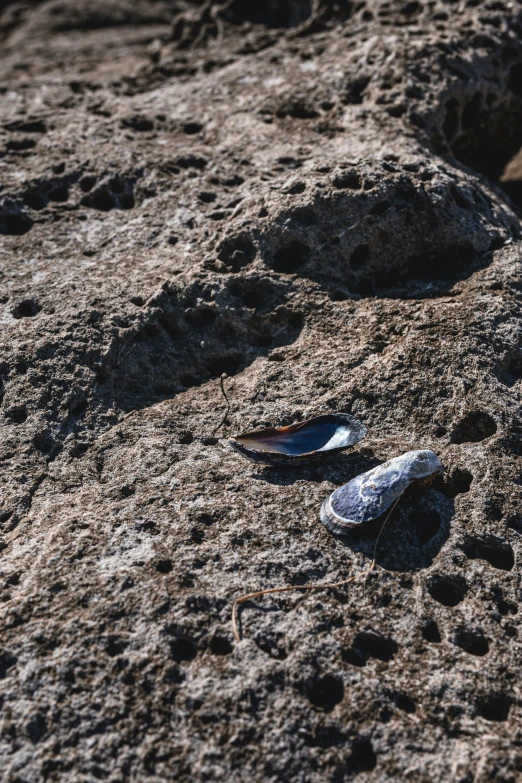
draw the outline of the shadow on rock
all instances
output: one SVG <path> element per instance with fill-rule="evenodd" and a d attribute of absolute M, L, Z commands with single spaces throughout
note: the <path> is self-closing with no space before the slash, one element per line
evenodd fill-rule
<path fill-rule="evenodd" d="M 338 486 L 346 483 L 356 476 L 377 466 L 381 461 L 360 452 L 354 452 L 347 454 L 335 454 L 318 463 L 302 464 L 292 468 L 281 468 L 265 467 L 259 472 L 255 473 L 252 477 L 257 480 L 280 486 L 288 486 L 303 480 L 318 483 L 328 481 Z"/>
<path fill-rule="evenodd" d="M 416 571 L 430 566 L 449 536 L 451 521 L 454 515 L 454 501 L 435 490 L 431 489 L 423 492 L 419 490 L 409 493 L 402 498 L 390 517 L 383 531 L 377 546 L 376 564 L 389 571 Z M 384 515 L 378 519 L 366 524 L 363 529 L 354 531 L 337 539 L 354 551 L 363 553 L 368 559 L 372 560 L 377 537 L 387 516 Z"/>

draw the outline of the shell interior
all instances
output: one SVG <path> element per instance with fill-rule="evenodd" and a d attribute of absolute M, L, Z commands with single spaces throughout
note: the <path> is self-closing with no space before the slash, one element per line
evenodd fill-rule
<path fill-rule="evenodd" d="M 301 423 L 279 428 L 272 428 L 257 432 L 246 433 L 238 436 L 231 440 L 231 444 L 241 447 L 247 451 L 287 455 L 291 457 L 297 457 L 318 452 L 326 452 L 338 449 L 348 448 L 363 438 L 366 433 L 364 426 L 356 419 L 346 414 L 336 414 L 317 417 Z"/>

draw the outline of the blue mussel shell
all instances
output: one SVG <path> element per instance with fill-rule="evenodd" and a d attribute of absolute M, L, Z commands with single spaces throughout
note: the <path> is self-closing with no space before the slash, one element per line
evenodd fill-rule
<path fill-rule="evenodd" d="M 359 476 L 334 491 L 322 504 L 320 513 L 321 521 L 333 533 L 342 534 L 353 528 L 379 517 L 402 495 L 411 484 L 433 478 L 444 470 L 443 464 L 432 450 L 415 450 L 394 458 Z"/>

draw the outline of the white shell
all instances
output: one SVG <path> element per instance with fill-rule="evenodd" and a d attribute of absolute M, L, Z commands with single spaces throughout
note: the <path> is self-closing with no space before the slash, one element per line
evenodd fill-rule
<path fill-rule="evenodd" d="M 321 521 L 332 532 L 336 534 L 346 533 L 347 530 L 379 517 L 398 499 L 413 482 L 422 480 L 440 473 L 445 469 L 442 463 L 432 450 L 415 450 L 394 458 L 359 476 L 334 491 L 322 504 L 320 514 Z"/>

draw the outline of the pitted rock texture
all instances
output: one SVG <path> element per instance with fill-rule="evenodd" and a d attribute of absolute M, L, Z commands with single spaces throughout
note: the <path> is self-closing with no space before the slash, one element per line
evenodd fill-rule
<path fill-rule="evenodd" d="M 0 13 L 0 506 L 2 599 L 0 765 L 2 781 L 287 782 L 516 783 L 522 773 L 519 611 L 521 538 L 522 247 L 519 214 L 522 204 L 522 16 L 519 3 L 314 0 L 192 2 L 178 0 L 50 0 L 4 4 Z M 344 540 L 331 536 L 317 518 L 321 502 L 336 487 L 398 453 L 420 448 L 433 448 L 447 468 L 441 480 L 402 499 L 378 542 L 376 569 L 366 580 L 328 591 L 273 594 L 240 606 L 241 643 L 231 633 L 231 603 L 243 593 L 276 586 L 339 581 L 369 566 L 380 522 Z M 229 448 L 225 436 L 262 426 L 281 425 L 335 410 L 360 417 L 370 433 L 352 452 L 299 471 L 252 466 Z M 226 407 L 219 381 L 222 374 L 232 411 L 216 433 Z"/>

